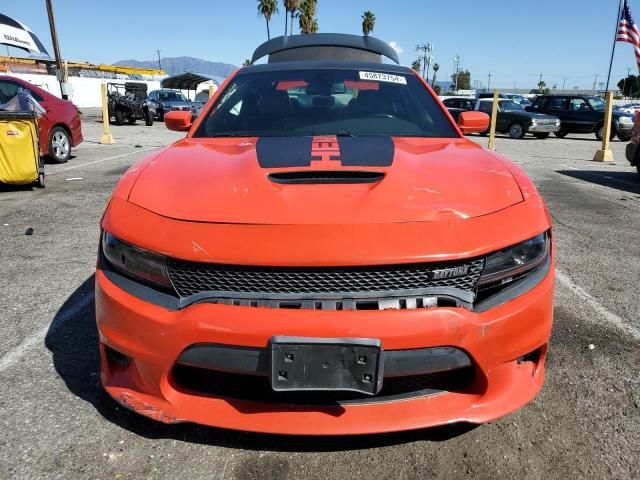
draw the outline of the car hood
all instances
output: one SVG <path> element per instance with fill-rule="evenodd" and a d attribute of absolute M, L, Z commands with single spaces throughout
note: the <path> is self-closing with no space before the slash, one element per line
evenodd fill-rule
<path fill-rule="evenodd" d="M 442 221 L 486 215 L 523 201 L 519 187 L 505 165 L 487 150 L 466 139 L 439 139 L 372 137 L 270 137 L 251 138 L 184 139 L 157 155 L 138 176 L 127 198 L 130 202 L 163 216 L 183 220 L 203 222 L 255 224 L 335 224 Z M 270 177 L 273 173 L 289 175 L 294 171 L 294 183 L 283 183 Z M 346 183 L 317 183 L 325 174 Z M 374 174 L 384 176 L 373 181 L 361 178 Z"/>
<path fill-rule="evenodd" d="M 529 112 L 525 110 L 520 111 L 519 109 L 518 111 L 512 112 L 510 113 L 516 113 L 521 116 L 526 117 L 533 119 L 545 119 L 554 120 L 558 117 L 551 115 L 533 112 Z"/>

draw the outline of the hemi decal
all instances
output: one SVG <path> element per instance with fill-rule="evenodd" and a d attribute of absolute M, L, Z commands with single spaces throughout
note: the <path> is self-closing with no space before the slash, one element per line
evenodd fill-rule
<path fill-rule="evenodd" d="M 313 137 L 311 153 L 311 162 L 331 162 L 329 161 L 337 162 L 341 161 L 340 154 L 340 146 L 337 137 L 333 136 L 321 136 L 317 137 Z"/>

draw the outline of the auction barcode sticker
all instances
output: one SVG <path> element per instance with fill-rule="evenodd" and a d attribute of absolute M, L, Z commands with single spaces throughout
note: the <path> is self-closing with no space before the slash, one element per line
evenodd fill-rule
<path fill-rule="evenodd" d="M 361 80 L 371 80 L 385 82 L 401 84 L 407 85 L 406 79 L 404 76 L 375 72 L 360 71 L 359 76 Z"/>

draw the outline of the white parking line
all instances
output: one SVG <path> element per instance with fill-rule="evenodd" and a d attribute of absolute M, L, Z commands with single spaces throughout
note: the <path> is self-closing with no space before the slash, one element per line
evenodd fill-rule
<path fill-rule="evenodd" d="M 556 269 L 556 277 L 558 281 L 568 288 L 588 305 L 605 320 L 614 327 L 627 335 L 632 337 L 636 340 L 640 340 L 640 330 L 628 324 L 625 320 L 609 310 L 605 307 L 595 298 L 576 284 L 564 273 Z"/>
<path fill-rule="evenodd" d="M 115 156 L 89 162 L 68 167 L 57 169 L 51 172 L 46 174 L 48 176 L 55 175 L 61 172 L 79 168 L 85 166 L 103 162 L 113 160 L 120 158 L 138 153 L 150 151 L 158 149 L 158 147 L 154 147 L 150 148 L 142 149 L 137 149 L 133 151 Z"/>
<path fill-rule="evenodd" d="M 57 317 L 55 326 L 48 325 L 39 330 L 25 339 L 22 343 L 5 354 L 0 360 L 0 373 L 17 363 L 33 346 L 43 343 L 46 336 L 49 331 L 53 332 L 62 324 L 77 314 L 89 304 L 93 299 L 95 293 L 91 292 Z"/>

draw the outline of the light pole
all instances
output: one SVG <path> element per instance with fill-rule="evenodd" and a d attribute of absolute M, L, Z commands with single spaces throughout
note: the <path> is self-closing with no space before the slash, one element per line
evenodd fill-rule
<path fill-rule="evenodd" d="M 454 61 L 455 81 L 455 88 L 456 94 L 458 91 L 458 85 L 459 65 L 460 59 L 459 55 L 456 55 L 453 60 Z"/>

